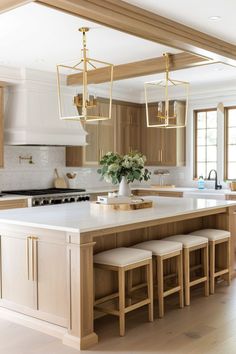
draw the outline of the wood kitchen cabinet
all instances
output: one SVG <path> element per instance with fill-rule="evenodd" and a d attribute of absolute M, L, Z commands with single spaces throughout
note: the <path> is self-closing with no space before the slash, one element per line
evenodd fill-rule
<path fill-rule="evenodd" d="M 1 235 L 1 280 L 2 286 L 0 306 L 6 307 L 25 314 L 30 314 L 35 317 L 64 326 L 66 325 L 67 310 L 66 293 L 66 246 L 63 240 L 57 242 L 49 235 L 38 235 L 30 236 L 22 232 L 20 232 L 15 235 L 9 234 Z"/>
<path fill-rule="evenodd" d="M 146 155 L 147 159 L 146 165 L 157 166 L 185 166 L 185 128 L 177 128 L 170 129 L 146 127 L 146 111 L 144 105 L 119 101 L 114 101 L 112 108 L 112 119 L 98 122 L 90 122 L 85 124 L 85 129 L 88 133 L 87 140 L 89 146 L 83 147 L 66 147 L 66 166 L 73 167 L 88 166 L 97 165 L 102 155 L 109 151 L 114 151 L 124 155 L 132 151 L 139 151 Z M 185 102 L 181 101 L 171 101 L 171 109 L 174 109 L 180 113 L 180 119 L 184 121 Z M 156 124 L 157 104 L 150 105 L 149 113 L 151 123 Z M 99 112 L 108 114 L 108 102 L 103 100 L 97 105 L 98 115 Z"/>
<path fill-rule="evenodd" d="M 180 198 L 183 197 L 183 192 L 171 191 L 160 191 L 149 189 L 151 190 L 144 190 L 138 189 L 140 190 L 134 190 L 131 192 L 135 195 L 140 196 L 155 196 L 172 197 L 176 197 Z"/>
<path fill-rule="evenodd" d="M 146 155 L 147 159 L 147 165 L 170 166 L 185 166 L 185 135 L 186 133 L 185 128 L 175 128 L 171 129 L 151 127 L 146 127 L 146 110 L 143 105 L 141 112 L 142 118 L 141 117 L 142 127 L 141 140 L 142 152 Z M 171 103 L 175 106 L 175 110 L 179 110 L 182 121 L 184 121 L 185 102 L 180 101 L 176 101 Z M 157 112 L 157 108 L 156 104 L 152 104 L 154 105 L 150 105 L 149 114 L 149 118 L 151 123 L 155 123 Z M 180 125 L 181 121 L 178 122 Z"/>
<path fill-rule="evenodd" d="M 140 105 L 136 104 L 128 103 L 121 103 L 116 103 L 116 136 L 117 146 L 116 151 L 123 155 L 128 153 L 132 151 L 141 151 L 141 121 L 140 123 L 141 116 L 141 112 Z"/>
<path fill-rule="evenodd" d="M 33 309 L 37 309 L 37 286 L 36 282 L 30 281 L 30 260 L 31 256 L 29 252 L 33 251 L 30 249 L 29 240 L 26 236 L 22 236 L 10 237 L 2 235 L 1 238 L 1 273 L 2 291 L 1 298 L 9 303 L 7 307 L 11 307 L 10 304 L 16 304 Z"/>
<path fill-rule="evenodd" d="M 86 122 L 84 125 L 84 129 L 88 132 L 87 139 L 87 146 L 81 147 L 66 147 L 66 166 L 71 167 L 89 166 L 98 165 L 99 161 L 103 155 L 110 151 L 115 151 L 116 144 L 115 135 L 116 108 L 113 104 L 112 109 L 112 118 L 108 120 L 100 121 Z M 96 109 L 95 114 L 103 116 L 109 116 L 109 104 L 107 100 L 103 100 L 98 102 Z"/>

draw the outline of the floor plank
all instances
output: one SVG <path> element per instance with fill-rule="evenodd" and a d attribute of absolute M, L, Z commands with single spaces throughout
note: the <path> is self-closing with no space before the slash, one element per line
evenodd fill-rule
<path fill-rule="evenodd" d="M 177 308 L 177 298 L 175 297 L 168 302 L 164 319 L 157 319 L 157 308 L 155 309 L 156 313 L 156 320 L 152 323 L 147 322 L 147 312 L 144 308 L 127 315 L 127 322 L 126 335 L 123 339 L 119 337 L 118 322 L 116 318 L 109 316 L 101 318 L 95 322 L 95 331 L 99 334 L 100 342 L 93 349 L 85 352 L 89 354 L 96 354 L 100 353 L 131 354 L 135 353 L 144 354 L 154 352 L 160 354 L 236 354 L 236 278 L 232 283 L 231 287 L 220 285 L 216 288 L 216 294 L 207 298 L 202 296 L 202 293 L 197 290 L 191 300 L 191 306 L 180 309 Z M 0 354 L 78 354 L 78 351 L 65 346 L 57 339 L 19 325 L 0 319 Z"/>

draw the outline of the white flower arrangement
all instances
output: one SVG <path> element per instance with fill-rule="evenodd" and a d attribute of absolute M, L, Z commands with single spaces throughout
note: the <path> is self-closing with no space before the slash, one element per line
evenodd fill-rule
<path fill-rule="evenodd" d="M 147 181 L 150 177 L 151 173 L 144 166 L 146 161 L 146 157 L 142 154 L 138 152 L 132 152 L 123 156 L 122 156 L 117 153 L 109 152 L 104 155 L 100 161 L 101 169 L 100 167 L 97 171 L 106 182 L 114 184 L 120 183 L 123 176 L 125 176 L 128 183 L 132 182 L 135 180 L 141 181 L 143 180 Z"/>

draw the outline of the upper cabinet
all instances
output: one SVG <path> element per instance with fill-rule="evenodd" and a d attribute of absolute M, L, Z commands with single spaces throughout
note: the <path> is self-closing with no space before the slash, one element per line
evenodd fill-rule
<path fill-rule="evenodd" d="M 74 146 L 66 148 L 66 166 L 70 167 L 87 166 L 97 166 L 102 156 L 108 152 L 116 150 L 115 128 L 116 116 L 116 108 L 113 104 L 112 109 L 112 118 L 108 120 L 94 121 L 84 123 L 84 128 L 87 133 L 87 145 L 80 147 L 74 147 Z M 93 114 L 105 116 L 109 116 L 109 103 L 105 100 L 100 100 L 94 110 Z"/>
<path fill-rule="evenodd" d="M 146 155 L 147 159 L 147 165 L 170 166 L 185 166 L 185 140 L 186 128 L 175 128 L 169 129 L 165 128 L 147 127 L 146 124 L 146 111 L 144 106 L 142 106 L 141 120 L 142 124 L 141 135 L 141 151 Z M 176 101 L 171 104 L 175 105 L 175 110 L 179 110 L 181 113 L 181 120 L 184 121 L 185 102 L 180 101 Z M 149 116 L 150 122 L 154 124 L 156 118 L 157 112 L 157 108 L 154 103 L 150 108 L 149 112 Z M 180 125 L 181 121 L 178 122 Z"/>
<path fill-rule="evenodd" d="M 69 167 L 98 165 L 99 161 L 103 155 L 109 151 L 115 151 L 121 154 L 126 154 L 132 151 L 140 151 L 147 156 L 147 165 L 168 166 L 185 166 L 185 128 L 172 129 L 156 128 L 151 128 L 146 126 L 146 115 L 144 105 L 118 101 L 114 101 L 112 108 L 112 119 L 102 121 L 85 123 L 84 128 L 87 132 L 87 146 L 83 147 L 67 147 L 66 152 L 66 165 Z M 101 100 L 96 107 L 97 113 L 108 114 L 109 105 L 105 100 Z M 184 121 L 184 113 L 185 103 L 181 101 L 175 101 L 175 110 L 182 112 L 181 116 Z M 154 103 L 150 108 L 150 121 L 154 123 L 156 119 L 157 111 L 157 107 Z"/>
<path fill-rule="evenodd" d="M 121 154 L 126 154 L 132 151 L 140 151 L 141 141 L 141 123 L 140 125 L 141 112 L 140 105 L 136 104 L 122 102 L 118 102 L 116 105 L 116 143 L 117 148 L 116 151 Z"/>

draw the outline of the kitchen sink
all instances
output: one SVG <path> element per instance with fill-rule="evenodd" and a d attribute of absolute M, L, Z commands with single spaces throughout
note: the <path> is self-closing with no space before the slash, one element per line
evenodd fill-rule
<path fill-rule="evenodd" d="M 225 189 L 222 190 L 208 189 L 201 190 L 197 189 L 192 189 L 194 190 L 184 192 L 183 195 L 185 197 L 197 198 L 212 199 L 217 199 L 224 200 L 225 198 L 225 194 L 229 193 L 229 191 Z"/>

